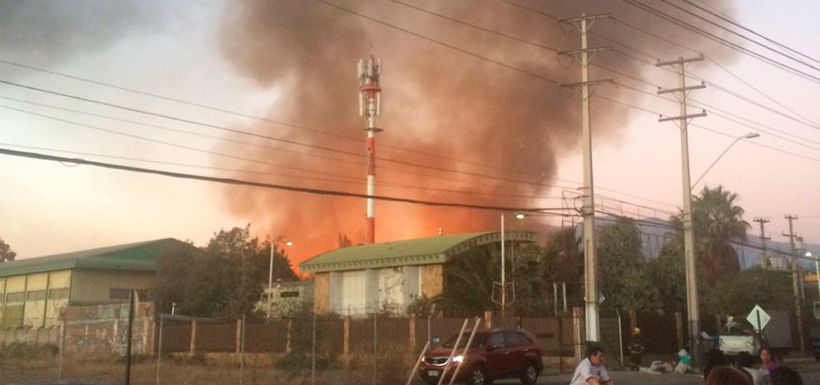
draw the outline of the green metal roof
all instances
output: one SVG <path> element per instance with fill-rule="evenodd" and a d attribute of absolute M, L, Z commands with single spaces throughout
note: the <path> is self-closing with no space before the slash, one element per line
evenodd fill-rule
<path fill-rule="evenodd" d="M 300 264 L 301 270 L 307 272 L 318 272 L 380 268 L 414 265 L 439 264 L 446 262 L 447 258 L 460 253 L 472 247 L 493 243 L 500 243 L 501 232 L 481 232 L 464 234 L 437 236 L 433 237 L 355 246 L 338 249 L 320 254 Z M 535 242 L 535 235 L 530 232 L 505 232 L 506 239 L 522 242 Z"/>
<path fill-rule="evenodd" d="M 149 272 L 156 271 L 156 262 L 159 257 L 185 248 L 194 248 L 190 244 L 171 238 L 105 247 L 60 254 L 18 260 L 10 262 L 0 263 L 0 277 L 60 270 L 73 269 L 145 271 Z"/>

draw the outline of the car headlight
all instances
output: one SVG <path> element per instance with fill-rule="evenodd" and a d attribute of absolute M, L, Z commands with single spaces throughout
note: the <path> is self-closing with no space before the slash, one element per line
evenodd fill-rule
<path fill-rule="evenodd" d="M 453 358 L 453 362 L 458 363 L 462 362 L 464 358 L 463 355 L 458 355 L 454 357 Z"/>

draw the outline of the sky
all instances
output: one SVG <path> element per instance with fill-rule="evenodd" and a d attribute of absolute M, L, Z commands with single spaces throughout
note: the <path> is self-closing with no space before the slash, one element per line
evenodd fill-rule
<path fill-rule="evenodd" d="M 364 131 L 353 125 L 337 132 L 362 136 L 361 144 L 324 134 L 314 137 L 285 128 L 265 126 L 239 114 L 310 126 L 357 121 L 356 100 L 356 61 L 370 50 L 383 52 L 383 143 L 458 157 L 463 160 L 537 172 L 544 158 L 544 184 L 564 185 L 568 197 L 583 177 L 578 130 L 554 127 L 544 118 L 528 120 L 536 130 L 546 130 L 545 149 L 506 128 L 471 141 L 472 130 L 456 126 L 444 133 L 428 122 L 446 110 L 453 122 L 473 123 L 487 116 L 510 114 L 511 121 L 541 107 L 499 91 L 495 109 L 464 110 L 471 105 L 470 93 L 494 96 L 492 87 L 472 91 L 465 84 L 472 70 L 503 73 L 509 69 L 460 52 L 450 52 L 404 32 L 376 25 L 318 2 L 304 16 L 318 15 L 332 19 L 340 40 L 365 35 L 371 39 L 339 47 L 318 31 L 316 48 L 282 38 L 291 29 L 253 25 L 238 3 L 253 11 L 254 1 L 234 2 L 213 0 L 182 3 L 124 1 L 97 7 L 84 0 L 69 9 L 57 2 L 5 3 L 0 12 L 0 80 L 191 120 L 350 151 L 364 151 Z M 350 197 L 332 201 L 299 193 L 278 193 L 70 164 L 4 156 L 0 156 L 0 236 L 22 258 L 170 237 L 204 245 L 218 230 L 250 225 L 253 234 L 263 239 L 282 236 L 295 241 L 289 252 L 297 262 L 333 247 L 341 233 L 360 243 L 364 224 L 364 202 Z M 708 117 L 693 120 L 689 138 L 692 181 L 696 180 L 737 137 L 756 131 L 761 137 L 737 142 L 695 188 L 720 185 L 736 194 L 755 235 L 758 230 L 753 217 L 770 218 L 767 231 L 777 242 L 788 229 L 784 214 L 798 215 L 793 229 L 808 242 L 820 243 L 820 209 L 815 198 L 820 187 L 819 85 L 737 53 L 724 53 L 703 39 L 683 39 L 678 42 L 706 52 L 710 59 L 687 67 L 693 74 L 772 109 L 767 111 L 712 87 L 692 92 L 691 98 L 762 126 L 748 127 L 726 120 L 707 107 Z M 364 193 L 364 183 L 331 184 L 294 171 L 299 165 L 345 176 L 366 168 L 346 165 L 347 156 L 292 158 L 264 166 L 264 172 L 287 176 L 269 179 L 237 170 L 257 170 L 236 157 L 260 159 L 267 153 L 295 150 L 278 142 L 274 148 L 236 144 L 238 137 L 222 130 L 141 114 L 0 83 L 0 147 L 203 175 L 246 179 Z M 592 108 L 594 174 L 599 203 L 613 211 L 666 218 L 681 205 L 680 132 L 673 123 L 659 123 L 655 114 L 619 108 L 596 96 L 616 98 L 669 116 L 678 114 L 678 106 L 606 83 L 595 87 Z M 713 8 L 739 23 L 814 58 L 820 58 L 820 27 L 812 20 L 820 11 L 820 4 L 809 0 L 718 2 Z M 437 181 L 431 177 L 406 177 L 385 166 L 384 179 L 418 188 L 378 187 L 386 195 L 520 207 L 553 207 L 575 204 L 561 201 L 562 188 L 548 187 L 512 189 L 495 179 L 485 191 L 473 178 L 462 184 Z M 377 205 L 377 241 L 435 235 L 440 226 L 444 232 L 498 230 L 498 212 L 468 212 L 381 203 Z M 490 37 L 472 45 L 464 28 L 398 5 L 341 0 L 330 2 L 393 22 L 410 32 L 436 33 L 440 41 L 503 61 L 524 63 L 531 51 Z M 431 9 L 493 29 L 521 35 L 528 31 L 490 13 L 473 12 L 491 2 L 460 1 L 455 7 L 433 7 L 431 2 L 406 0 L 408 4 Z M 694 54 L 638 33 L 621 31 L 623 41 L 669 59 Z M 648 65 L 629 67 L 630 74 L 664 87 L 676 87 L 676 77 Z M 230 114 L 53 74 L 58 73 L 234 112 Z M 561 220 L 549 217 L 531 217 L 510 226 L 539 232 Z M 437 63 L 468 63 L 434 79 L 412 79 L 410 75 L 427 74 Z M 657 20 L 644 25 L 670 40 L 682 36 L 674 27 Z M 482 199 L 463 194 L 426 195 L 419 190 L 438 187 L 474 190 Z M 324 28 L 323 22 L 296 19 L 294 30 L 307 35 Z M 316 78 L 324 71 L 350 77 L 350 89 Z M 554 62 L 562 81 L 578 75 L 577 63 Z M 638 86 L 629 80 L 593 67 L 592 78 L 615 77 L 619 83 Z M 623 6 L 611 10 L 614 16 L 643 25 L 635 10 L 622 16 Z M 550 89 L 551 97 L 568 98 L 580 111 L 580 100 L 570 92 Z M 603 51 L 595 60 L 614 66 L 624 58 Z M 553 2 L 519 2 L 543 10 L 566 9 Z M 465 163 L 437 160 L 435 166 L 475 171 Z M 494 199 L 492 194 L 518 193 L 539 198 Z M 621 28 L 605 20 L 592 27 L 604 32 Z M 49 108 L 45 105 L 112 117 L 121 121 Z M 523 79 L 515 87 L 546 89 Z M 281 52 L 257 52 L 270 46 L 283 47 Z M 178 131 L 127 123 L 123 120 L 170 128 Z M 376 153 L 401 159 L 400 151 Z M 569 34 L 560 43 L 577 41 L 577 34 Z M 327 98 L 344 99 L 344 103 L 327 105 Z M 528 23 L 550 23 L 527 15 Z M 316 59 L 310 49 L 325 50 Z M 503 8 L 506 16 L 522 11 Z M 801 118 L 788 119 L 770 110 Z M 425 220 L 436 215 L 452 218 Z"/>

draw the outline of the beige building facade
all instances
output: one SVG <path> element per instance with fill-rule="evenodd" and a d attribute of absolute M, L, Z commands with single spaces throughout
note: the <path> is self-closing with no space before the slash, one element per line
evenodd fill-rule
<path fill-rule="evenodd" d="M 161 256 L 183 251 L 194 246 L 171 238 L 123 245 L 0 263 L 0 329 L 21 328 L 52 328 L 60 322 L 61 313 L 69 306 L 114 303 L 127 301 L 132 290 L 136 290 L 142 298 L 146 297 L 155 280 L 157 261 Z"/>
<path fill-rule="evenodd" d="M 484 232 L 433 237 L 348 247 L 321 254 L 301 263 L 301 270 L 314 274 L 314 310 L 319 313 L 332 313 L 351 316 L 360 316 L 387 311 L 400 314 L 405 312 L 408 306 L 421 297 L 432 299 L 443 293 L 446 262 L 452 257 L 473 250 L 477 247 L 491 247 L 496 243 L 500 248 L 501 234 L 497 232 Z M 507 242 L 534 242 L 534 234 L 527 232 L 505 232 Z"/>

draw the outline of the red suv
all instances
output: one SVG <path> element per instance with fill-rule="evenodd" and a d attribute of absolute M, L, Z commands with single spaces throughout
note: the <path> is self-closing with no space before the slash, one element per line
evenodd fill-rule
<path fill-rule="evenodd" d="M 476 333 L 469 350 L 464 354 L 463 350 L 469 338 L 469 332 L 462 336 L 457 354 L 451 362 L 447 362 L 458 335 L 454 336 L 442 344 L 431 348 L 423 358 L 420 368 L 420 377 L 429 384 L 436 384 L 443 375 L 448 383 L 457 365 L 461 366 L 456 380 L 472 385 L 490 385 L 494 379 L 511 378 L 519 378 L 525 385 L 534 384 L 543 369 L 542 350 L 538 347 L 535 336 L 523 329 L 496 329 L 489 331 L 480 331 Z"/>

